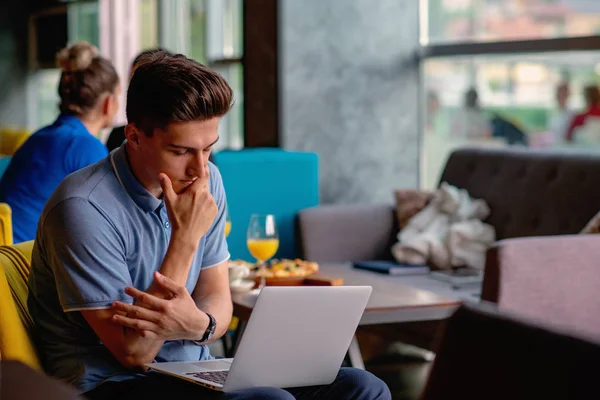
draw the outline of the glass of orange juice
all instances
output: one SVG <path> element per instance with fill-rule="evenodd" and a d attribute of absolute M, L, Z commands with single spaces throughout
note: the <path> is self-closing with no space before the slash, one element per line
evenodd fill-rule
<path fill-rule="evenodd" d="M 252 256 L 256 258 L 257 262 L 260 266 L 260 283 L 258 289 L 262 289 L 265 285 L 265 264 L 270 258 L 274 256 L 277 251 L 279 244 L 278 234 L 274 216 L 270 214 L 253 214 L 250 220 L 247 233 L 247 247 Z"/>

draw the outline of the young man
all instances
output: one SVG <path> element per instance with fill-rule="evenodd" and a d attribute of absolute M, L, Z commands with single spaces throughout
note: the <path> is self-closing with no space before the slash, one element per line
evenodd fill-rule
<path fill-rule="evenodd" d="M 227 262 L 229 255 L 224 235 L 226 199 L 219 171 L 207 159 L 217 139 L 219 119 L 230 109 L 233 93 L 221 76 L 194 61 L 178 55 L 142 65 L 136 70 L 128 89 L 126 144 L 102 161 L 70 176 L 60 185 L 48 203 L 41 218 L 33 254 L 29 306 L 36 325 L 36 341 L 47 372 L 74 384 L 90 398 L 162 398 L 175 395 L 189 398 L 270 399 L 303 398 L 387 399 L 391 396 L 384 383 L 365 371 L 342 369 L 334 383 L 328 386 L 295 389 L 257 388 L 224 395 L 181 380 L 151 372 L 142 372 L 140 366 L 151 361 L 176 361 L 206 359 L 211 357 L 205 345 L 224 334 L 231 318 L 232 306 L 228 284 Z"/>

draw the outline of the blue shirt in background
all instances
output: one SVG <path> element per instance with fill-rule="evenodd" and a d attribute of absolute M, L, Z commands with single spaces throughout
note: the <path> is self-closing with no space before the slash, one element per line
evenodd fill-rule
<path fill-rule="evenodd" d="M 169 243 L 171 228 L 164 203 L 148 192 L 130 170 L 125 146 L 121 146 L 102 161 L 72 174 L 61 183 L 48 202 L 41 217 L 32 257 L 32 270 L 30 274 L 28 306 L 35 324 L 34 338 L 46 372 L 75 385 L 82 391 L 90 391 L 106 380 L 116 381 L 134 378 L 136 374 L 124 368 L 101 342 L 79 311 L 108 308 L 117 300 L 131 303 L 133 299 L 124 293 L 125 286 L 133 286 L 145 292 L 153 280 L 153 273 L 160 268 Z M 190 294 L 194 290 L 201 271 L 226 261 L 229 257 L 224 231 L 226 219 L 226 200 L 220 173 L 210 162 L 210 190 L 216 202 L 219 212 L 207 234 L 201 240 L 190 270 L 186 286 Z M 207 347 L 197 345 L 189 340 L 166 341 L 154 361 L 158 362 L 202 360 L 211 357 Z"/>
<path fill-rule="evenodd" d="M 96 162 L 107 156 L 107 150 L 100 140 L 90 134 L 79 118 L 63 114 L 51 125 L 41 129 L 28 138 L 12 157 L 10 164 L 0 180 L 0 202 L 8 203 L 12 210 L 13 232 L 14 243 L 17 243 L 34 239 L 39 218 L 46 202 L 62 180 L 71 173 Z"/>

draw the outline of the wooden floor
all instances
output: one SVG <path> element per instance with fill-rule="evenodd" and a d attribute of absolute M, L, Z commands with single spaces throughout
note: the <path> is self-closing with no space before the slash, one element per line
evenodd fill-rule
<path fill-rule="evenodd" d="M 383 364 L 367 364 L 365 368 L 384 381 L 388 386 L 392 394 L 392 398 L 396 400 L 417 400 L 424 387 L 431 364 L 431 361 L 403 359 L 399 358 L 395 360 L 388 360 Z"/>

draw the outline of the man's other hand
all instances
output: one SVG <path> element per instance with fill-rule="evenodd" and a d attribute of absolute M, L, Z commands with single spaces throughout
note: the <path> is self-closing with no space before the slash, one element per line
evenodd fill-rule
<path fill-rule="evenodd" d="M 128 328 L 137 330 L 142 337 L 151 339 L 170 340 L 201 340 L 210 322 L 208 317 L 205 313 L 198 309 L 195 302 L 185 287 L 178 284 L 156 271 L 154 277 L 156 283 L 163 291 L 171 293 L 171 297 L 167 299 L 160 298 L 132 287 L 126 287 L 125 292 L 136 300 L 136 305 L 129 304 L 118 301 L 113 303 L 112 310 L 126 312 L 126 315 L 114 314 L 113 322 Z"/>

